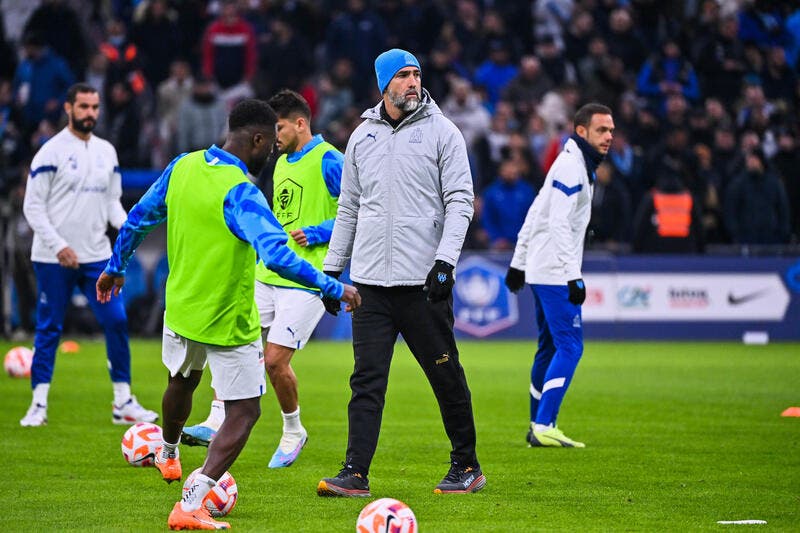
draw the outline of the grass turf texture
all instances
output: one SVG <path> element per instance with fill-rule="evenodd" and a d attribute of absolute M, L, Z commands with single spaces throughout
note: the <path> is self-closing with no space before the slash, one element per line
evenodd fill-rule
<path fill-rule="evenodd" d="M 587 449 L 530 449 L 524 442 L 528 416 L 527 396 L 532 342 L 461 342 L 460 349 L 472 393 L 478 436 L 478 453 L 489 482 L 482 492 L 472 495 L 434 495 L 431 490 L 446 472 L 449 447 L 431 390 L 404 344 L 398 344 L 391 374 L 381 436 L 370 476 L 372 499 L 389 496 L 404 501 L 414 510 L 422 532 L 511 531 L 669 531 L 762 527 L 775 531 L 800 530 L 800 419 L 779 417 L 783 408 L 800 403 L 800 344 L 749 346 L 731 343 L 590 343 L 564 403 L 559 423 L 567 435 L 587 443 Z M 48 427 L 23 429 L 18 423 L 30 402 L 29 381 L 0 376 L 3 483 L 0 492 L 7 507 L 0 517 L 1 531 L 164 531 L 169 510 L 180 495 L 181 483 L 165 484 L 154 468 L 133 468 L 122 459 L 119 442 L 126 427 L 111 425 L 111 390 L 105 366 L 103 343 L 82 340 L 80 354 L 59 354 L 50 399 Z M 293 361 L 299 379 L 303 421 L 311 438 L 295 466 L 271 471 L 266 466 L 281 434 L 279 408 L 271 389 L 262 401 L 262 416 L 241 456 L 231 469 L 240 490 L 240 500 L 227 518 L 235 531 L 284 532 L 305 531 L 354 532 L 357 515 L 369 500 L 321 498 L 314 493 L 319 478 L 336 475 L 346 447 L 346 413 L 352 357 L 349 343 L 311 342 Z M 146 407 L 158 410 L 166 380 L 158 341 L 133 341 L 134 392 Z M 207 374 L 195 395 L 195 409 L 188 423 L 200 422 L 207 414 L 211 393 Z M 184 475 L 202 464 L 206 448 L 181 447 Z M 768 526 L 721 526 L 717 520 L 766 519 Z M 13 345 L 0 342 L 1 354 Z"/>

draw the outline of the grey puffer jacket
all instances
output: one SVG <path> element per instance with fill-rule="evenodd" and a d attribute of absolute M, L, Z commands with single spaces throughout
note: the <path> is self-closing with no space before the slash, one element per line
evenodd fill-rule
<path fill-rule="evenodd" d="M 395 128 L 380 117 L 381 103 L 363 113 L 364 122 L 351 134 L 346 150 L 336 221 L 323 269 L 341 272 L 351 260 L 351 280 L 364 284 L 389 287 L 396 286 L 422 285 L 435 260 L 442 260 L 456 266 L 473 212 L 473 188 L 464 138 L 454 124 L 445 117 L 424 88 L 421 105 Z"/>

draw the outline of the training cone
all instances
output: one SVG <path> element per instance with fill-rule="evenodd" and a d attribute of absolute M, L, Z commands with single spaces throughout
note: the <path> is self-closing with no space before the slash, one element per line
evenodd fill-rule
<path fill-rule="evenodd" d="M 789 407 L 781 413 L 782 418 L 783 417 L 800 417 L 800 407 Z"/>
<path fill-rule="evenodd" d="M 75 341 L 68 340 L 61 343 L 60 349 L 62 353 L 76 353 L 80 351 L 80 345 Z"/>

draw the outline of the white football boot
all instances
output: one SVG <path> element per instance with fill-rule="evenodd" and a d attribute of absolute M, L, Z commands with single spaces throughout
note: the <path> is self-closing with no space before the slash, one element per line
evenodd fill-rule
<path fill-rule="evenodd" d="M 24 417 L 20 421 L 20 425 L 24 427 L 37 427 L 47 425 L 47 406 L 42 404 L 32 403 Z"/>
<path fill-rule="evenodd" d="M 121 406 L 113 405 L 112 414 L 112 423 L 119 425 L 131 425 L 140 422 L 154 423 L 160 417 L 156 412 L 146 409 L 138 403 L 136 397 L 132 395 L 128 401 Z"/>

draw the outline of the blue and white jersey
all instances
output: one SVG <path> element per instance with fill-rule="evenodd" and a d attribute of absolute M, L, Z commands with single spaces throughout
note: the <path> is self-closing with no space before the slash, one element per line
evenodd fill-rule
<path fill-rule="evenodd" d="M 593 184 L 588 175 L 583 154 L 575 141 L 570 138 L 552 166 L 541 189 L 527 213 L 525 221 L 518 235 L 518 239 L 510 267 L 525 271 L 528 284 L 566 285 L 568 281 L 582 278 L 581 268 L 586 230 L 590 220 Z"/>
<path fill-rule="evenodd" d="M 119 229 L 127 217 L 120 201 L 122 190 L 116 150 L 111 143 L 92 134 L 86 142 L 65 128 L 42 146 L 33 158 L 24 199 L 24 214 L 34 233 L 31 260 L 45 263 L 58 263 L 56 253 L 68 246 L 74 250 L 80 264 L 106 260 L 111 256 L 111 248 L 106 232 L 108 223 Z"/>

